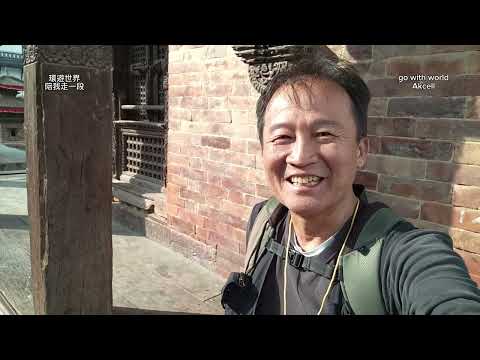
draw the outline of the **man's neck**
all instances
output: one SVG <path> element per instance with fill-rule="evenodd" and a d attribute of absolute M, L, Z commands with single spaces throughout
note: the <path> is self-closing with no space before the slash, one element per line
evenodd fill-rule
<path fill-rule="evenodd" d="M 322 212 L 322 214 L 316 214 L 316 216 L 308 218 L 304 218 L 297 214 L 291 213 L 293 228 L 297 237 L 297 240 L 302 249 L 306 251 L 310 250 L 318 246 L 322 243 L 327 240 L 341 228 L 349 218 L 353 215 L 358 199 L 352 191 L 345 200 L 336 205 L 335 209 Z"/>

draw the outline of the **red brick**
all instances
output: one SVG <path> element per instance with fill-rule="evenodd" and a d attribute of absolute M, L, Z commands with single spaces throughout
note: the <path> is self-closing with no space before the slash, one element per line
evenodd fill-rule
<path fill-rule="evenodd" d="M 169 108 L 180 107 L 182 107 L 183 97 L 177 96 L 179 97 L 169 96 L 168 100 L 169 104 Z"/>
<path fill-rule="evenodd" d="M 381 175 L 378 184 L 378 191 L 385 193 L 403 196 L 409 198 L 431 201 L 450 203 L 451 201 L 451 185 L 447 183 L 412 179 L 400 178 Z"/>
<path fill-rule="evenodd" d="M 461 143 L 456 145 L 454 161 L 456 163 L 471 165 L 480 165 L 480 143 L 476 143 L 470 142 L 472 143 Z"/>
<path fill-rule="evenodd" d="M 480 96 L 472 96 L 467 99 L 466 105 L 465 118 L 479 120 L 480 118 Z"/>
<path fill-rule="evenodd" d="M 446 161 L 451 160 L 453 153 L 453 144 L 446 142 L 422 140 L 388 137 L 381 138 L 381 148 L 380 153 L 388 155 L 394 155 L 404 157 L 417 158 L 433 160 L 441 160 Z"/>
<path fill-rule="evenodd" d="M 174 184 L 181 186 L 185 186 L 187 185 L 187 181 L 184 177 L 173 174 L 170 172 L 168 172 L 167 175 L 167 188 L 169 183 Z"/>
<path fill-rule="evenodd" d="M 222 180 L 222 186 L 230 190 L 234 190 L 245 193 L 253 195 L 255 194 L 255 184 L 251 183 L 245 181 L 243 182 L 231 177 L 224 177 Z"/>
<path fill-rule="evenodd" d="M 252 179 L 251 173 L 253 173 L 254 169 L 240 166 L 235 166 L 233 165 L 226 168 L 224 172 L 227 177 L 229 177 L 237 179 L 237 181 L 241 181 L 246 182 L 251 181 L 251 177 Z"/>
<path fill-rule="evenodd" d="M 207 183 L 212 184 L 218 186 L 222 186 L 222 184 L 223 176 L 217 174 L 207 173 Z"/>
<path fill-rule="evenodd" d="M 201 193 L 188 190 L 184 189 L 181 189 L 180 193 L 180 197 L 183 199 L 189 199 L 194 201 L 198 203 L 204 203 L 205 201 L 205 195 Z"/>
<path fill-rule="evenodd" d="M 172 153 L 168 153 L 167 160 L 167 162 L 169 166 L 172 164 L 177 164 L 181 166 L 188 166 L 189 161 L 189 157 Z"/>
<path fill-rule="evenodd" d="M 231 146 L 230 150 L 235 152 L 246 153 L 247 153 L 247 140 L 242 139 L 232 138 L 231 141 Z"/>
<path fill-rule="evenodd" d="M 377 186 L 377 182 L 378 176 L 377 174 L 363 171 L 357 171 L 356 177 L 354 183 L 359 184 L 365 185 L 366 188 L 372 190 L 376 190 Z"/>
<path fill-rule="evenodd" d="M 227 98 L 225 97 L 208 97 L 208 109 L 211 110 L 227 109 Z"/>
<path fill-rule="evenodd" d="M 236 130 L 234 126 L 231 125 L 233 124 L 227 123 L 210 123 L 205 127 L 204 132 L 212 134 L 218 136 L 223 135 L 221 136 L 226 136 L 230 137 L 234 135 Z"/>
<path fill-rule="evenodd" d="M 463 97 L 404 97 L 390 99 L 388 106 L 387 115 L 399 117 L 407 116 L 443 118 L 463 118 L 466 99 Z"/>
<path fill-rule="evenodd" d="M 168 66 L 168 70 L 169 76 L 175 74 L 184 73 L 185 71 L 185 64 L 181 63 L 169 63 Z"/>
<path fill-rule="evenodd" d="M 480 275 L 477 275 L 470 273 L 470 277 L 472 278 L 472 280 L 478 285 L 476 286 L 480 288 Z"/>
<path fill-rule="evenodd" d="M 380 136 L 389 136 L 412 137 L 415 135 L 415 120 L 410 118 L 391 118 L 383 117 L 369 116 L 368 121 L 368 134 Z"/>
<path fill-rule="evenodd" d="M 166 206 L 167 211 L 167 215 L 179 217 L 178 216 L 179 211 L 181 208 L 173 204 L 167 203 Z"/>
<path fill-rule="evenodd" d="M 181 107 L 191 109 L 207 109 L 208 104 L 207 102 L 207 98 L 202 96 L 197 96 L 193 97 L 189 96 L 183 96 L 181 102 Z"/>
<path fill-rule="evenodd" d="M 465 60 L 466 62 L 466 72 L 469 74 L 475 74 L 480 73 L 480 51 L 476 51 L 468 54 Z"/>
<path fill-rule="evenodd" d="M 206 179 L 205 171 L 204 170 L 200 170 L 188 168 L 187 170 L 186 168 L 183 175 L 187 178 L 194 180 L 205 181 Z"/>
<path fill-rule="evenodd" d="M 225 137 L 207 136 L 202 136 L 201 139 L 201 145 L 203 146 L 207 146 L 222 149 L 226 149 L 230 148 L 231 142 L 230 144 L 230 139 Z"/>
<path fill-rule="evenodd" d="M 247 110 L 233 110 L 231 111 L 232 123 L 237 124 L 247 124 L 251 122 L 250 119 L 249 111 Z"/>
<path fill-rule="evenodd" d="M 226 110 L 191 110 L 192 121 L 208 122 L 219 123 L 231 123 L 230 111 Z"/>
<path fill-rule="evenodd" d="M 228 249 L 233 251 L 237 253 L 240 253 L 240 243 L 232 239 L 228 236 L 221 235 L 213 231 L 208 231 L 208 235 L 206 240 L 206 244 L 212 246 L 220 246 L 224 248 L 224 249 Z"/>
<path fill-rule="evenodd" d="M 427 75 L 449 75 L 449 78 L 454 75 L 459 74 L 465 74 L 465 54 L 462 53 L 458 54 L 452 54 L 432 55 L 425 58 L 423 68 L 420 73 Z"/>
<path fill-rule="evenodd" d="M 243 266 L 245 260 L 243 255 L 242 255 L 238 252 L 231 251 L 230 249 L 223 247 L 220 244 L 217 249 L 217 256 L 218 258 L 222 258 L 229 261 L 230 262 L 237 265 Z"/>
<path fill-rule="evenodd" d="M 449 163 L 439 162 L 428 162 L 427 174 L 427 178 L 434 180 L 447 182 L 451 182 L 455 184 L 467 185 L 480 186 L 480 166 L 466 165 L 462 165 Z"/>
<path fill-rule="evenodd" d="M 378 137 L 369 135 L 368 137 L 369 143 L 369 148 L 368 152 L 374 154 L 376 154 L 380 152 L 381 148 L 381 139 Z"/>
<path fill-rule="evenodd" d="M 431 202 L 426 202 L 422 204 L 420 218 L 427 221 L 440 224 L 447 225 L 452 225 L 452 220 L 453 210 L 452 206 Z"/>
<path fill-rule="evenodd" d="M 476 96 L 480 95 L 480 75 L 464 75 L 462 76 L 458 76 L 452 79 L 448 89 L 448 95 L 453 96 Z"/>
<path fill-rule="evenodd" d="M 194 157 L 195 158 L 190 158 L 189 165 L 191 168 L 201 170 L 203 168 L 202 165 L 202 160 L 203 159 Z"/>
<path fill-rule="evenodd" d="M 256 184 L 255 186 L 256 190 L 255 195 L 261 197 L 268 198 L 272 196 L 272 194 L 271 189 L 267 186 Z"/>
<path fill-rule="evenodd" d="M 469 121 L 442 119 L 417 119 L 416 137 L 423 138 L 447 140 L 464 141 L 475 141 L 480 138 L 480 122 L 477 120 Z"/>
<path fill-rule="evenodd" d="M 384 116 L 386 115 L 387 105 L 387 99 L 385 98 L 373 97 L 370 102 L 368 111 L 368 115 L 371 116 Z"/>
<path fill-rule="evenodd" d="M 415 178 L 421 179 L 425 177 L 426 161 L 424 160 L 403 158 L 397 157 L 378 155 L 370 155 L 369 153 L 365 170 L 370 172 L 383 174 L 402 177 Z"/>
<path fill-rule="evenodd" d="M 209 231 L 213 231 L 220 234 L 224 234 L 228 233 L 230 229 L 230 225 L 220 222 L 215 218 L 210 216 L 211 212 L 209 207 L 203 206 L 202 206 L 199 211 L 200 215 L 201 215 L 206 217 L 205 224 L 205 229 Z M 206 214 L 210 214 L 210 215 L 206 215 Z"/>
<path fill-rule="evenodd" d="M 235 82 L 233 86 L 232 96 L 249 96 L 250 92 L 252 86 L 249 83 L 245 82 Z"/>
<path fill-rule="evenodd" d="M 470 273 L 477 277 L 480 275 L 480 256 L 477 254 L 475 254 L 468 252 L 462 250 L 456 249 L 456 252 L 462 257 L 464 261 L 466 266 Z"/>
<path fill-rule="evenodd" d="M 431 45 L 430 48 L 430 52 L 433 53 L 441 53 L 460 52 L 471 51 L 480 50 L 480 45 Z"/>
<path fill-rule="evenodd" d="M 230 109 L 235 110 L 253 110 L 252 101 L 248 96 L 230 96 L 228 99 L 228 105 Z"/>
<path fill-rule="evenodd" d="M 244 271 L 243 266 L 243 265 L 238 264 L 234 264 L 229 261 L 222 258 L 217 258 L 216 260 L 215 267 L 215 271 L 217 274 L 225 279 L 227 279 L 231 272 L 239 272 Z"/>
<path fill-rule="evenodd" d="M 202 228 L 196 227 L 195 232 L 195 238 L 199 240 L 204 243 L 206 242 L 208 236 L 208 232 L 207 230 Z"/>
<path fill-rule="evenodd" d="M 480 187 L 476 186 L 453 185 L 453 198 L 452 203 L 453 205 L 475 209 L 480 209 Z"/>
<path fill-rule="evenodd" d="M 183 64 L 184 66 L 183 72 L 187 73 L 192 72 L 201 72 L 205 71 L 205 68 L 204 63 L 203 63 L 188 62 Z"/>
<path fill-rule="evenodd" d="M 199 211 L 199 215 L 207 217 L 209 219 L 215 219 L 216 222 L 218 222 L 230 225 L 238 229 L 245 230 L 247 223 L 246 221 L 236 216 L 231 215 L 209 207 L 201 207 Z M 205 227 L 208 228 L 209 223 L 207 219 Z"/>
<path fill-rule="evenodd" d="M 400 75 L 413 75 L 422 73 L 421 69 L 422 65 L 422 61 L 421 58 L 415 57 L 403 57 L 399 58 L 394 58 L 389 60 L 387 64 L 387 75 L 397 77 Z"/>
<path fill-rule="evenodd" d="M 188 223 L 177 217 L 169 216 L 168 217 L 168 222 L 173 228 L 186 235 L 193 235 L 195 232 L 195 227 L 192 223 Z"/>
<path fill-rule="evenodd" d="M 234 203 L 243 205 L 244 204 L 243 193 L 234 190 L 230 190 L 228 193 L 228 200 Z"/>
<path fill-rule="evenodd" d="M 387 205 L 392 208 L 392 210 L 400 216 L 407 218 L 414 219 L 418 218 L 420 210 L 420 202 L 416 200 L 413 200 L 402 197 L 384 194 L 367 190 L 367 197 L 370 202 L 381 202 Z"/>
<path fill-rule="evenodd" d="M 480 233 L 480 210 L 474 210 L 466 208 L 454 207 L 452 214 L 452 224 L 454 227 L 474 232 Z"/>
<path fill-rule="evenodd" d="M 255 169 L 250 169 L 248 180 L 250 182 L 252 182 L 258 184 L 265 185 L 266 181 L 265 176 L 265 174 L 263 170 Z"/>
<path fill-rule="evenodd" d="M 449 233 L 453 240 L 454 247 L 471 252 L 475 253 L 480 254 L 480 233 L 477 233 L 465 230 L 458 229 L 454 228 L 450 228 Z"/>
<path fill-rule="evenodd" d="M 182 150 L 181 151 L 182 145 L 172 141 L 171 143 L 169 140 L 168 147 L 168 153 L 172 153 L 181 154 Z"/>
<path fill-rule="evenodd" d="M 180 208 L 178 214 L 178 218 L 182 219 L 184 222 L 192 224 L 197 226 L 198 227 L 204 227 L 205 219 L 204 217 L 194 213 L 194 212 L 184 209 Z"/>
<path fill-rule="evenodd" d="M 169 186 L 167 188 L 167 197 L 166 202 L 167 200 L 167 205 L 169 204 L 176 205 L 180 207 L 185 207 L 185 201 L 179 197 L 179 189 L 178 191 L 174 190 L 172 190 L 173 184 L 169 184 Z"/>
<path fill-rule="evenodd" d="M 250 214 L 250 208 L 247 207 L 239 204 L 235 204 L 235 203 L 229 201 L 223 200 L 222 203 L 222 210 L 226 213 L 235 216 L 247 221 Z"/>
<path fill-rule="evenodd" d="M 260 141 L 254 140 L 256 141 L 248 141 L 248 153 L 251 154 L 255 154 L 261 151 L 261 146 L 259 142 Z"/>
<path fill-rule="evenodd" d="M 210 160 L 205 160 L 204 158 L 203 162 L 204 168 L 208 173 L 222 175 L 224 174 L 229 165 L 216 161 Z"/>
<path fill-rule="evenodd" d="M 169 109 L 169 124 L 170 126 L 171 122 L 172 119 L 176 119 L 182 121 L 191 121 L 191 111 L 189 110 L 184 109 L 180 108 L 173 108 Z"/>
<path fill-rule="evenodd" d="M 428 54 L 430 50 L 428 45 L 373 45 L 373 57 L 379 59 L 393 57 L 402 56 L 421 55 Z"/>
<path fill-rule="evenodd" d="M 200 182 L 200 192 L 205 195 L 207 200 L 216 199 L 222 199 L 226 198 L 227 194 L 227 190 L 221 187 L 211 184 L 203 182 Z"/>
<path fill-rule="evenodd" d="M 207 87 L 206 88 L 206 92 L 207 96 L 212 97 L 210 96 L 219 97 L 226 97 L 230 95 L 232 91 L 232 85 L 229 83 L 221 83 L 223 84 L 215 83 L 208 83 Z"/>

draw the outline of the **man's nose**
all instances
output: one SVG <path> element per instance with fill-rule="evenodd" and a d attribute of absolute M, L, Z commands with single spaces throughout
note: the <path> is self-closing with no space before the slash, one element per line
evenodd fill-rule
<path fill-rule="evenodd" d="M 309 165 L 317 160 L 317 149 L 313 141 L 306 139 L 297 139 L 293 145 L 292 149 L 286 159 L 289 164 L 299 167 L 303 167 Z"/>

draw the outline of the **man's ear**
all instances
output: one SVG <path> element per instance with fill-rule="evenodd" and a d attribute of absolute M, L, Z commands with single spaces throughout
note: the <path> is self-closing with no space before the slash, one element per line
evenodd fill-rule
<path fill-rule="evenodd" d="M 364 137 L 360 139 L 357 150 L 357 167 L 358 169 L 362 169 L 365 165 L 366 164 L 369 147 L 369 139 L 366 137 Z"/>

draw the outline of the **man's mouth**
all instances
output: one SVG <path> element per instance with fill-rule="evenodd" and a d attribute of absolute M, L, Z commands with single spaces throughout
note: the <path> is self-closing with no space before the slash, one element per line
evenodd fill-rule
<path fill-rule="evenodd" d="M 316 176 L 310 175 L 306 176 L 292 176 L 288 178 L 287 179 L 288 182 L 295 186 L 314 186 L 320 183 L 325 178 Z"/>

